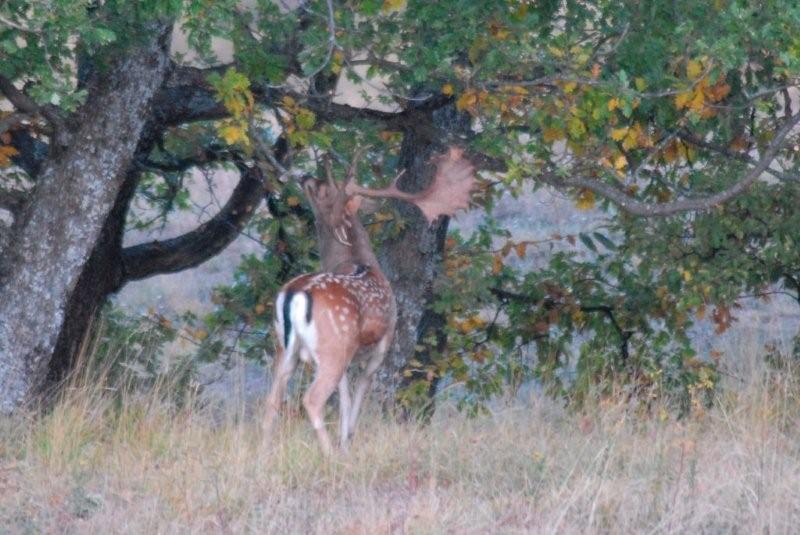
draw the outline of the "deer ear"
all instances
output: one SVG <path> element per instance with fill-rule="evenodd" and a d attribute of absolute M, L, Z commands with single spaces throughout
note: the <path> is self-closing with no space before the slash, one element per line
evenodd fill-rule
<path fill-rule="evenodd" d="M 359 195 L 354 195 L 346 202 L 345 209 L 348 215 L 352 216 L 356 215 L 360 207 L 363 200 L 363 197 Z"/>

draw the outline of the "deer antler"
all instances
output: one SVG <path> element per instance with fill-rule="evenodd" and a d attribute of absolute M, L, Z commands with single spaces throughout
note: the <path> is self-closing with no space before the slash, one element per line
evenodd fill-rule
<path fill-rule="evenodd" d="M 357 171 L 358 164 L 359 162 L 367 151 L 369 147 L 367 146 L 359 146 L 356 150 L 353 156 L 345 178 L 345 189 L 347 185 L 354 181 Z"/>
<path fill-rule="evenodd" d="M 457 210 L 468 208 L 471 194 L 477 183 L 472 163 L 463 156 L 463 149 L 452 147 L 447 152 L 434 158 L 437 170 L 432 182 L 424 191 L 417 193 L 409 193 L 401 191 L 397 188 L 397 182 L 404 172 L 398 174 L 389 187 L 377 190 L 366 188 L 348 181 L 346 188 L 348 194 L 379 198 L 393 198 L 410 202 L 418 206 L 425 216 L 429 224 L 441 215 L 453 215 Z"/>
<path fill-rule="evenodd" d="M 332 168 L 331 159 L 329 155 L 325 155 L 323 158 L 323 163 L 326 175 L 326 179 L 329 186 L 336 189 L 336 182 L 334 177 Z"/>

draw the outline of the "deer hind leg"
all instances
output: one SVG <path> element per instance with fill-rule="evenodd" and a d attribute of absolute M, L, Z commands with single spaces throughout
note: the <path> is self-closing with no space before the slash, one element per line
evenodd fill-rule
<path fill-rule="evenodd" d="M 392 339 L 393 328 L 387 333 L 378 343 L 367 363 L 365 371 L 359 378 L 355 389 L 352 407 L 350 412 L 349 431 L 348 435 L 351 436 L 355 433 L 356 425 L 361 407 L 365 397 L 371 385 L 375 374 L 382 363 Z"/>
<path fill-rule="evenodd" d="M 298 360 L 298 355 L 294 348 L 290 346 L 289 350 L 285 350 L 279 343 L 273 369 L 273 379 L 270 391 L 267 400 L 266 412 L 263 424 L 264 437 L 270 439 L 273 431 L 275 420 L 282 404 L 288 383 L 296 367 Z"/>
<path fill-rule="evenodd" d="M 340 427 L 340 447 L 343 451 L 347 450 L 349 434 L 350 417 L 351 407 L 351 398 L 346 370 L 343 374 L 338 386 L 339 390 Z"/>
<path fill-rule="evenodd" d="M 310 420 L 317 434 L 323 453 L 328 457 L 332 452 L 332 447 L 329 435 L 325 427 L 324 415 L 326 403 L 341 381 L 345 370 L 337 367 L 324 365 L 327 361 L 323 359 L 317 367 L 315 378 L 303 398 L 303 403 Z"/>

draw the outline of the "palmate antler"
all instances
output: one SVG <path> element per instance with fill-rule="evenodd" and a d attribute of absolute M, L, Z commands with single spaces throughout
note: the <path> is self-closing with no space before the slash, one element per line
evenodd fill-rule
<path fill-rule="evenodd" d="M 416 193 L 409 193 L 401 191 L 397 188 L 397 183 L 403 172 L 396 176 L 389 187 L 381 189 L 371 189 L 358 185 L 353 181 L 354 169 L 352 165 L 345 184 L 345 190 L 348 195 L 358 195 L 375 198 L 394 198 L 415 204 L 423 213 L 429 224 L 442 215 L 453 215 L 457 210 L 468 208 L 471 195 L 477 184 L 474 165 L 463 156 L 463 150 L 456 147 L 450 147 L 449 151 L 434 158 L 433 162 L 438 167 L 432 182 L 424 191 Z"/>

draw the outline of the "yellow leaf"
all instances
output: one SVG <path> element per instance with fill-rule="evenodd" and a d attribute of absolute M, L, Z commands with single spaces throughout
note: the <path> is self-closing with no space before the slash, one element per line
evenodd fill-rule
<path fill-rule="evenodd" d="M 218 132 L 228 145 L 232 145 L 241 142 L 248 145 L 249 140 L 245 129 L 238 125 L 228 125 L 223 127 Z"/>
<path fill-rule="evenodd" d="M 563 85 L 563 90 L 566 94 L 570 94 L 574 91 L 577 86 L 577 83 L 573 82 L 568 82 L 564 84 Z"/>
<path fill-rule="evenodd" d="M 686 71 L 687 77 L 691 80 L 695 80 L 701 75 L 703 71 L 703 67 L 701 62 L 696 60 L 691 60 L 687 62 Z"/>
<path fill-rule="evenodd" d="M 443 95 L 449 96 L 453 95 L 454 91 L 453 85 L 448 83 L 442 86 L 441 90 Z"/>
<path fill-rule="evenodd" d="M 688 92 L 683 92 L 676 95 L 674 99 L 675 107 L 679 110 L 685 108 L 690 101 L 692 97 L 692 93 L 687 91 Z"/>
<path fill-rule="evenodd" d="M 577 196 L 576 203 L 576 207 L 580 210 L 590 210 L 594 208 L 596 204 L 596 200 L 594 192 L 586 188 L 580 190 Z"/>
<path fill-rule="evenodd" d="M 624 169 L 627 165 L 628 164 L 627 159 L 624 154 L 619 154 L 614 160 L 614 168 L 618 170 L 620 170 Z"/>
<path fill-rule="evenodd" d="M 194 334 L 196 339 L 200 340 L 204 340 L 208 337 L 208 333 L 206 330 L 202 329 L 198 329 Z"/>
<path fill-rule="evenodd" d="M 564 52 L 563 50 L 553 46 L 548 46 L 548 50 L 553 56 L 557 58 L 561 58 L 564 57 Z"/>
<path fill-rule="evenodd" d="M 688 107 L 693 111 L 700 113 L 703 109 L 705 101 L 705 96 L 702 90 L 697 90 L 694 94 L 692 99 Z"/>
<path fill-rule="evenodd" d="M 611 136 L 614 141 L 620 141 L 625 138 L 628 132 L 629 128 L 627 127 L 623 127 L 619 128 L 614 128 L 611 132 Z"/>
<path fill-rule="evenodd" d="M 295 207 L 299 205 L 300 203 L 300 199 L 296 196 L 289 196 L 286 201 L 287 205 L 291 207 Z"/>
<path fill-rule="evenodd" d="M 332 55 L 331 68 L 331 72 L 334 74 L 338 74 L 341 72 L 344 61 L 344 55 L 342 51 L 338 50 Z"/>
<path fill-rule="evenodd" d="M 692 273 L 688 270 L 682 270 L 682 276 L 684 281 L 686 282 L 690 282 L 693 278 Z"/>
<path fill-rule="evenodd" d="M 477 94 L 473 91 L 467 91 L 460 96 L 457 101 L 456 104 L 458 110 L 461 111 L 473 109 L 478 99 Z"/>
<path fill-rule="evenodd" d="M 586 127 L 582 121 L 577 117 L 573 117 L 568 121 L 568 126 L 569 132 L 572 138 L 580 138 L 587 131 Z"/>
<path fill-rule="evenodd" d="M 520 85 L 514 85 L 510 86 L 507 86 L 505 91 L 519 95 L 526 95 L 528 94 L 528 90 L 524 87 Z"/>
<path fill-rule="evenodd" d="M 296 123 L 299 128 L 304 130 L 308 130 L 312 129 L 316 122 L 316 115 L 310 110 L 303 108 L 299 108 L 294 118 Z"/>
<path fill-rule="evenodd" d="M 495 255 L 493 260 L 492 273 L 495 274 L 499 274 L 502 270 L 503 264 L 502 259 L 499 255 Z"/>
<path fill-rule="evenodd" d="M 631 128 L 628 132 L 623 141 L 622 145 L 625 150 L 630 150 L 637 147 L 638 143 L 638 134 L 635 128 Z"/>
<path fill-rule="evenodd" d="M 7 167 L 12 163 L 10 158 L 18 154 L 18 151 L 14 147 L 7 145 L 2 145 L 0 148 L 0 167 Z"/>
<path fill-rule="evenodd" d="M 647 83 L 645 79 L 641 77 L 637 77 L 634 81 L 635 87 L 636 87 L 638 91 L 643 91 L 647 88 Z"/>
<path fill-rule="evenodd" d="M 607 105 L 609 111 L 613 111 L 621 106 L 618 98 L 611 98 L 613 99 L 609 100 Z"/>
<path fill-rule="evenodd" d="M 282 103 L 285 107 L 290 108 L 294 107 L 296 105 L 296 101 L 290 96 L 286 95 L 282 97 Z"/>
<path fill-rule="evenodd" d="M 223 103 L 227 110 L 231 112 L 234 117 L 240 117 L 245 110 L 246 105 L 242 99 L 236 98 L 226 98 Z"/>
<path fill-rule="evenodd" d="M 405 8 L 406 4 L 406 0 L 384 0 L 382 7 L 383 12 L 388 13 L 397 12 Z"/>
<path fill-rule="evenodd" d="M 565 138 L 565 134 L 563 129 L 551 127 L 543 128 L 542 135 L 543 133 L 543 141 L 546 143 L 551 143 Z"/>

